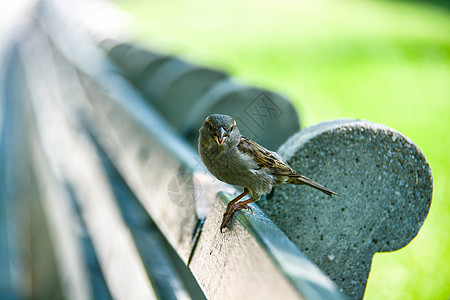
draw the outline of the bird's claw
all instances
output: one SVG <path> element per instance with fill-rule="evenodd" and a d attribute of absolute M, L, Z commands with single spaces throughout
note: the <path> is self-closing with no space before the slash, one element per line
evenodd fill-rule
<path fill-rule="evenodd" d="M 220 228 L 221 233 L 222 233 L 224 228 L 226 228 L 226 227 L 231 220 L 235 212 L 243 209 L 247 209 L 251 211 L 253 214 L 253 211 L 251 207 L 246 204 L 244 205 L 239 205 L 239 203 L 228 206 L 223 216 L 222 222 Z"/>
<path fill-rule="evenodd" d="M 233 214 L 225 213 L 223 217 L 222 222 L 220 228 L 220 232 L 223 233 L 223 229 L 226 228 L 226 227 L 231 219 Z"/>
<path fill-rule="evenodd" d="M 231 202 L 229 203 L 228 204 L 226 208 L 224 215 L 229 212 L 230 212 L 233 206 L 234 206 Z"/>
<path fill-rule="evenodd" d="M 236 210 L 236 206 L 235 205 L 231 205 L 229 208 L 227 205 L 227 208 L 223 215 L 222 224 L 221 222 L 220 230 L 222 234 L 223 230 L 228 224 L 231 220 Z"/>
<path fill-rule="evenodd" d="M 247 205 L 244 205 L 240 207 L 239 210 L 244 209 L 250 210 L 253 215 L 253 211 L 251 207 Z"/>

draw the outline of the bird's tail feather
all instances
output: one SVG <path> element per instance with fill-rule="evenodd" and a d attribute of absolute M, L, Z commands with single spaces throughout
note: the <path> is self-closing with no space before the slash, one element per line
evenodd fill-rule
<path fill-rule="evenodd" d="M 299 185 L 307 185 L 312 187 L 330 196 L 336 195 L 338 196 L 340 195 L 326 188 L 320 184 L 302 175 L 295 175 L 289 177 L 288 183 Z"/>

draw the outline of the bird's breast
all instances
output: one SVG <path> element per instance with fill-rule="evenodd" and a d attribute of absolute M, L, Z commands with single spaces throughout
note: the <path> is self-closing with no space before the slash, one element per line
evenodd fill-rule
<path fill-rule="evenodd" d="M 251 190 L 261 195 L 271 191 L 273 184 L 273 176 L 265 169 L 259 167 L 251 156 L 245 153 L 240 152 L 236 149 L 230 149 L 227 151 L 215 152 L 215 155 L 210 155 L 200 154 L 205 165 L 212 174 L 220 180 L 230 184 L 249 188 Z M 207 153 L 211 153 L 214 151 L 204 151 Z"/>

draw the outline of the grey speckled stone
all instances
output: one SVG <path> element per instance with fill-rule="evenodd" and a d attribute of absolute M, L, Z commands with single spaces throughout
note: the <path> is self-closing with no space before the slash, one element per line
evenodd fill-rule
<path fill-rule="evenodd" d="M 371 265 L 373 255 L 377 252 L 394 251 L 407 245 L 417 234 L 429 211 L 432 195 L 432 174 L 429 164 L 420 149 L 410 140 L 398 132 L 385 126 L 364 121 L 340 120 L 321 124 L 301 131 L 293 136 L 279 148 L 279 152 L 292 167 L 343 196 L 331 198 L 311 188 L 303 186 L 283 185 L 275 188 L 273 193 L 259 203 L 264 212 L 275 222 L 304 253 L 338 284 L 344 293 L 351 299 L 362 299 Z"/>

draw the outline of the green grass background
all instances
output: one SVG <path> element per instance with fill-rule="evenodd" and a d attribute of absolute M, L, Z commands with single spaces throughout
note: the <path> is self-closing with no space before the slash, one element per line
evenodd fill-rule
<path fill-rule="evenodd" d="M 432 168 L 434 179 L 433 201 L 429 215 L 418 235 L 408 246 L 396 252 L 375 254 L 364 299 L 449 299 L 450 293 L 450 154 L 450 13 L 442 8 L 415 2 L 364 0 L 325 0 L 303 1 L 285 0 L 209 1 L 205 0 L 129 1 L 115 2 L 133 17 L 137 39 L 143 44 L 154 49 L 180 55 L 193 62 L 225 70 L 246 82 L 281 92 L 290 98 L 299 111 L 303 127 L 336 118 L 358 118 L 385 124 L 401 132 L 410 138 L 422 149 Z"/>

